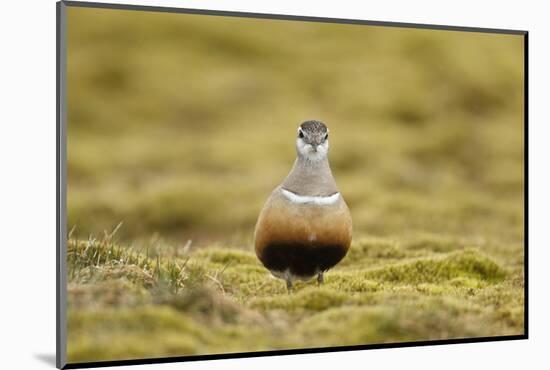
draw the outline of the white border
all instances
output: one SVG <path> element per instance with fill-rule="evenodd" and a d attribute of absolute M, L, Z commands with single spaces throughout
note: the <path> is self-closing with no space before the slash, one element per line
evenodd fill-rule
<path fill-rule="evenodd" d="M 55 51 L 55 0 L 27 0 L 5 2 L 2 14 L 2 87 L 2 141 L 0 147 L 0 166 L 2 173 L 0 223 L 2 227 L 2 248 L 4 260 L 0 270 L 3 296 L 2 335 L 4 350 L 1 360 L 3 368 L 53 369 L 52 357 L 55 352 Z M 113 1 L 123 3 L 343 18 L 497 28 L 525 29 L 530 31 L 530 196 L 531 200 L 530 213 L 530 340 L 523 341 L 483 343 L 320 354 L 122 367 L 118 369 L 250 369 L 313 368 L 317 370 L 345 368 L 468 369 L 490 368 L 503 369 L 544 368 L 550 333 L 548 281 L 550 254 L 547 211 L 550 207 L 550 173 L 548 169 L 550 130 L 548 104 L 550 53 L 550 24 L 547 19 L 547 8 L 544 2 L 526 1 L 407 1 L 363 2 L 342 0 L 335 2 L 272 0 L 260 2 L 248 0 L 156 1 Z"/>

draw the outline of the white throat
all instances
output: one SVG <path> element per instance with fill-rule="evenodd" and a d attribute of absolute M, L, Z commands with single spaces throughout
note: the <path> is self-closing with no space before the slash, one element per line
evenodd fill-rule
<path fill-rule="evenodd" d="M 304 196 L 296 194 L 281 187 L 282 194 L 289 200 L 294 203 L 299 204 L 303 204 L 326 205 L 331 205 L 337 202 L 340 196 L 339 192 L 333 194 L 329 196 Z"/>
<path fill-rule="evenodd" d="M 326 159 L 329 147 L 328 141 L 326 141 L 321 144 L 317 146 L 316 150 L 314 150 L 312 145 L 306 143 L 300 138 L 298 138 L 296 144 L 297 151 L 299 156 L 313 162 L 321 161 Z"/>

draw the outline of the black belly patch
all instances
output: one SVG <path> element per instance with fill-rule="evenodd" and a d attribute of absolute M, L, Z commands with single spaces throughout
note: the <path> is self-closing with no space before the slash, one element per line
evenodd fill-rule
<path fill-rule="evenodd" d="M 271 242 L 264 247 L 260 258 L 265 267 L 270 270 L 281 271 L 289 270 L 292 274 L 306 277 L 310 277 L 319 272 L 326 271 L 334 266 L 343 259 L 347 252 L 347 247 L 342 245 L 317 245 L 301 244 L 286 242 Z"/>

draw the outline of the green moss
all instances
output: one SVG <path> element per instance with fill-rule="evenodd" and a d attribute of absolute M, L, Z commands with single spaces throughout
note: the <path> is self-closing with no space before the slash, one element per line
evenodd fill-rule
<path fill-rule="evenodd" d="M 68 319 L 68 358 L 70 362 L 78 362 L 174 356 L 227 352 L 234 352 L 267 349 L 270 343 L 277 344 L 277 339 L 265 328 L 263 322 L 256 318 L 256 321 L 246 321 L 239 325 L 201 319 L 191 314 L 165 305 L 147 305 L 134 308 L 110 308 L 99 311 L 89 310 L 70 311 Z"/>
<path fill-rule="evenodd" d="M 92 283 L 80 284 L 72 282 L 68 286 L 68 304 L 70 309 L 75 308 L 90 308 L 94 307 L 101 309 L 105 307 L 128 306 L 135 306 L 150 303 L 152 302 L 151 293 L 140 284 L 136 286 L 126 279 L 122 278 Z"/>
<path fill-rule="evenodd" d="M 207 322 L 211 322 L 216 321 L 226 323 L 257 323 L 262 321 L 262 317 L 258 314 L 249 310 L 245 307 L 239 304 L 227 296 L 219 293 L 215 286 L 204 286 L 185 291 L 181 294 L 175 295 L 166 294 L 157 298 L 157 303 L 170 305 L 180 311 Z"/>
<path fill-rule="evenodd" d="M 282 294 L 277 296 L 252 299 L 250 303 L 250 307 L 264 309 L 283 309 L 290 312 L 305 310 L 318 311 L 344 304 L 349 297 L 335 290 L 325 287 L 306 287 L 292 294 Z"/>
<path fill-rule="evenodd" d="M 474 278 L 462 277 L 456 277 L 449 280 L 449 284 L 452 286 L 459 288 L 462 288 L 477 289 L 481 288 L 485 285 L 479 280 Z"/>
<path fill-rule="evenodd" d="M 200 348 L 200 343 L 208 340 L 210 336 L 188 318 L 167 307 L 157 307 L 145 306 L 132 309 L 105 309 L 101 311 L 70 311 L 68 318 L 68 359 L 72 362 L 136 358 L 147 356 L 165 356 L 178 353 L 183 355 L 196 353 Z"/>
<path fill-rule="evenodd" d="M 484 326 L 486 335 L 498 333 L 501 328 L 496 321 L 481 307 L 461 303 L 455 300 L 445 299 L 429 299 L 421 301 L 409 300 L 401 298 L 398 305 L 384 304 L 372 304 L 368 306 L 347 306 L 332 308 L 303 320 L 300 324 L 299 329 L 303 336 L 313 339 L 317 344 L 332 345 L 355 345 L 360 344 L 463 337 L 469 337 L 479 332 L 476 326 Z"/>
<path fill-rule="evenodd" d="M 453 239 L 439 235 L 426 235 L 421 237 L 416 237 L 409 241 L 405 243 L 404 248 L 411 250 L 425 250 L 433 252 L 447 252 L 459 250 L 464 248 L 464 243 L 459 240 Z"/>
<path fill-rule="evenodd" d="M 356 242 L 353 243 L 346 257 L 342 263 L 344 266 L 356 263 L 360 260 L 362 260 L 366 263 L 374 264 L 383 263 L 394 260 L 398 260 L 406 257 L 412 255 L 401 248 L 396 242 L 389 240 L 377 238 L 364 238 Z"/>
<path fill-rule="evenodd" d="M 487 257 L 474 250 L 467 250 L 465 251 L 455 252 L 444 257 L 428 258 L 422 258 L 365 272 L 364 276 L 371 279 L 399 283 L 410 283 L 415 284 L 424 282 L 431 283 L 439 282 L 459 277 L 468 277 L 491 282 L 501 280 L 506 274 L 504 270 L 498 265 Z"/>
<path fill-rule="evenodd" d="M 381 284 L 375 281 L 371 280 L 364 279 L 361 275 L 356 272 L 335 272 L 337 271 L 327 274 L 325 281 L 326 286 L 330 287 L 340 292 L 373 292 L 381 289 Z"/>
<path fill-rule="evenodd" d="M 210 262 L 225 265 L 237 265 L 248 264 L 250 265 L 259 264 L 259 263 L 255 255 L 249 252 L 228 249 L 214 248 L 209 248 L 207 249 L 200 250 L 193 254 L 193 257 L 199 259 L 206 259 Z"/>

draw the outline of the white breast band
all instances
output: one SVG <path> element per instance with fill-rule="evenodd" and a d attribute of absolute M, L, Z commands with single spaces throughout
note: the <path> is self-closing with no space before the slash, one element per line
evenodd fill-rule
<path fill-rule="evenodd" d="M 285 189 L 281 188 L 283 195 L 293 203 L 302 204 L 328 205 L 334 204 L 340 196 L 339 192 L 333 194 L 329 196 L 306 196 L 298 195 L 292 192 Z"/>

